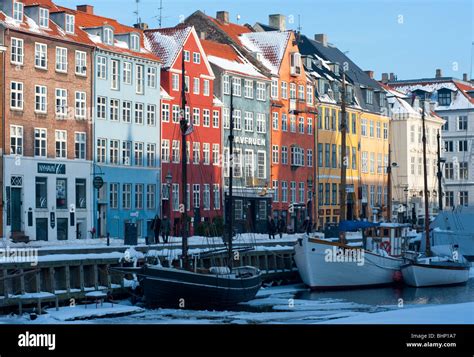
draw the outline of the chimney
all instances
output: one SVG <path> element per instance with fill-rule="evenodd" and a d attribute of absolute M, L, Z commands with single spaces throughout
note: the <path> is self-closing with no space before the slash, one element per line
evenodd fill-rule
<path fill-rule="evenodd" d="M 374 78 L 374 71 L 370 70 L 365 70 L 364 72 L 372 79 Z"/>
<path fill-rule="evenodd" d="M 389 81 L 395 81 L 396 79 L 395 74 L 394 73 L 390 73 L 389 76 Z"/>
<path fill-rule="evenodd" d="M 91 5 L 77 5 L 76 10 L 82 12 L 89 14 L 94 14 L 94 7 Z"/>
<path fill-rule="evenodd" d="M 463 73 L 463 81 L 468 82 L 469 81 L 468 76 L 468 74 L 467 73 Z"/>
<path fill-rule="evenodd" d="M 323 44 L 323 46 L 327 47 L 327 34 L 315 34 L 314 36 L 314 40 L 319 42 Z"/>
<path fill-rule="evenodd" d="M 227 24 L 229 23 L 229 12 L 225 11 L 218 11 L 216 14 L 216 19 L 219 20 L 224 23 Z"/>
<path fill-rule="evenodd" d="M 205 40 L 206 38 L 206 32 L 202 31 L 199 33 L 199 36 L 201 40 Z"/>
<path fill-rule="evenodd" d="M 132 27 L 142 30 L 147 30 L 149 27 L 150 26 L 146 23 L 141 22 L 137 24 L 132 25 L 134 26 Z"/>
<path fill-rule="evenodd" d="M 435 78 L 441 78 L 442 76 L 442 70 L 440 69 L 436 69 L 436 73 Z"/>
<path fill-rule="evenodd" d="M 274 15 L 269 15 L 269 26 L 270 26 L 279 30 L 280 31 L 286 31 L 286 18 L 284 15 L 278 14 L 272 14 Z"/>
<path fill-rule="evenodd" d="M 388 83 L 389 79 L 389 77 L 388 73 L 382 73 L 381 82 L 385 84 Z"/>

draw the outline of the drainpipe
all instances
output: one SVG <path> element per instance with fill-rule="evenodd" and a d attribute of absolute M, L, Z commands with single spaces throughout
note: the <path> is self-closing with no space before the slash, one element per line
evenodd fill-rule
<path fill-rule="evenodd" d="M 5 173 L 4 166 L 5 144 L 6 140 L 5 136 L 6 134 L 5 123 L 5 119 L 6 83 L 5 73 L 6 67 L 5 62 L 6 58 L 5 54 L 5 50 L 2 49 L 2 68 L 1 68 L 3 76 L 2 81 L 3 88 L 2 99 L 2 106 L 1 110 L 2 120 L 2 126 L 3 130 L 2 135 L 2 140 L 0 170 L 1 170 L 0 175 L 1 196 L 0 199 L 2 219 L 2 227 L 0 227 L 1 233 L 0 237 L 5 237 L 4 227 L 6 227 L 5 223 L 6 219 L 5 208 L 4 196 L 5 188 L 5 184 L 6 180 L 4 176 Z M 5 46 L 5 29 L 2 33 L 2 45 Z"/>

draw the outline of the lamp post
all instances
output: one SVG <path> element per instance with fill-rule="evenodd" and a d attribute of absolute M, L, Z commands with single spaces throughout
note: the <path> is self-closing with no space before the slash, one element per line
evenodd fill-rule
<path fill-rule="evenodd" d="M 309 216 L 310 222 L 311 228 L 313 224 L 313 213 L 314 215 L 313 208 L 313 199 L 315 195 L 314 196 L 313 185 L 313 179 L 312 175 L 309 175 L 307 179 L 307 184 L 309 191 L 310 195 L 309 199 L 309 203 L 308 208 L 309 212 L 308 216 Z"/>
<path fill-rule="evenodd" d="M 167 185 L 168 191 L 169 212 L 169 219 L 171 219 L 171 205 L 172 203 L 171 198 L 172 198 L 171 194 L 172 176 L 171 172 L 169 170 L 166 176 L 165 175 L 165 180 Z"/>

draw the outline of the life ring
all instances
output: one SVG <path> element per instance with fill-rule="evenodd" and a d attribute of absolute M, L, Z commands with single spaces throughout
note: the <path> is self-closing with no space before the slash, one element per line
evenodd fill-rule
<path fill-rule="evenodd" d="M 382 241 L 380 245 L 380 249 L 381 249 L 385 250 L 389 255 L 391 252 L 391 245 L 389 241 Z"/>

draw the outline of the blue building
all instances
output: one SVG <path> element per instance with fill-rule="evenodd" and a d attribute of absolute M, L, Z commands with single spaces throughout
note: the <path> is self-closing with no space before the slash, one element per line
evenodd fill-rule
<path fill-rule="evenodd" d="M 159 58 L 145 50 L 142 29 L 125 26 L 112 19 L 96 16 L 89 7 L 78 7 L 76 18 L 80 25 L 87 33 L 96 46 L 94 57 L 95 72 L 94 79 L 94 131 L 93 138 L 94 160 L 93 175 L 97 186 L 93 189 L 95 230 L 96 235 L 124 238 L 126 222 L 137 223 L 139 237 L 151 236 L 150 224 L 155 215 L 160 213 L 160 195 L 161 181 L 159 153 L 160 143 L 160 123 L 159 118 L 160 90 L 160 67 Z M 104 184 L 99 188 L 101 180 Z"/>

